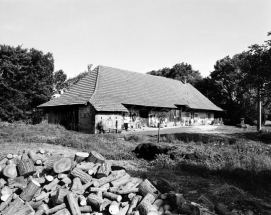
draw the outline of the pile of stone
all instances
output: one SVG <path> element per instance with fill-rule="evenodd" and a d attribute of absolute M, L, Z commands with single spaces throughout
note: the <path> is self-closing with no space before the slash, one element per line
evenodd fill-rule
<path fill-rule="evenodd" d="M 98 215 L 106 214 L 117 215 L 135 215 L 190 214 L 196 215 L 207 214 L 215 214 L 212 210 L 214 209 L 213 205 L 206 197 L 202 196 L 200 204 L 186 201 L 182 194 L 176 193 L 171 190 L 171 186 L 164 181 L 153 181 L 136 177 L 132 177 L 126 172 L 124 168 L 113 166 L 111 162 L 106 160 L 103 156 L 95 151 L 91 151 L 90 153 L 78 152 L 72 157 L 67 157 L 46 153 L 43 149 L 37 152 L 33 151 L 24 152 L 20 155 L 15 155 L 9 154 L 0 161 L 0 195 L 1 193 L 0 215 L 40 215 L 44 214 L 67 215 L 95 214 Z"/>

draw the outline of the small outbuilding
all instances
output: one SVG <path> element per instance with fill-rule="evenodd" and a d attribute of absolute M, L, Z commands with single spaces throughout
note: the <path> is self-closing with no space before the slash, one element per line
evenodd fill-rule
<path fill-rule="evenodd" d="M 123 129 L 132 129 L 148 127 L 157 127 L 159 122 L 159 116 L 164 116 L 161 126 L 171 127 L 181 125 L 201 125 L 212 124 L 216 121 L 214 113 L 223 111 L 191 85 L 180 81 L 152 75 L 134 72 L 103 66 L 98 66 L 87 75 L 58 98 L 49 101 L 37 107 L 46 108 L 48 115 L 48 122 L 64 125 L 68 129 L 88 133 L 97 133 L 103 131 L 120 131 Z"/>

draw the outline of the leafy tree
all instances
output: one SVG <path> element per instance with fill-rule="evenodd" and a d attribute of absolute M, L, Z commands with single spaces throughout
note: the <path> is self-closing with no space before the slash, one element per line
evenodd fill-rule
<path fill-rule="evenodd" d="M 271 74 L 270 76 L 271 68 L 271 41 L 269 40 L 263 45 L 254 45 L 250 47 L 248 51 L 237 54 L 231 58 L 228 56 L 220 60 L 218 60 L 214 66 L 214 70 L 209 77 L 197 82 L 196 87 L 206 96 L 212 101 L 225 110 L 226 110 L 226 117 L 231 124 L 235 124 L 240 123 L 240 118 L 245 118 L 246 123 L 252 124 L 256 122 L 258 117 L 257 102 L 261 101 L 263 105 L 262 118 L 264 123 L 267 116 L 270 112 L 271 104 Z"/>
<path fill-rule="evenodd" d="M 271 46 L 270 42 L 265 43 L 267 44 L 261 45 L 252 45 L 247 53 L 249 53 L 246 59 L 246 63 L 244 67 L 245 80 L 251 94 L 251 96 L 258 104 L 262 103 L 262 114 L 261 119 L 262 117 L 264 123 L 266 118 L 270 111 L 271 103 L 271 74 L 270 76 L 271 70 Z M 258 129 L 260 129 L 260 125 L 258 125 Z"/>
<path fill-rule="evenodd" d="M 58 70 L 60 71 L 56 71 L 54 74 L 54 88 L 56 93 L 59 93 L 60 91 L 61 90 L 67 88 L 68 85 L 67 80 L 67 75 L 62 71 L 64 70 Z"/>
<path fill-rule="evenodd" d="M 54 60 L 51 53 L 44 54 L 43 52 L 35 49 L 23 49 L 21 46 L 15 47 L 4 45 L 0 45 L 0 120 L 11 122 L 21 120 L 30 122 L 31 121 L 33 122 L 41 119 L 42 111 L 36 109 L 37 106 L 49 100 L 53 91 L 53 80 Z"/>
<path fill-rule="evenodd" d="M 156 71 L 154 70 L 150 72 L 146 73 L 149 74 L 157 76 L 161 76 L 185 82 L 187 82 L 193 85 L 194 86 L 198 81 L 202 80 L 202 76 L 200 75 L 199 71 L 193 70 L 191 65 L 186 63 L 175 64 L 172 68 L 164 68 L 160 70 Z"/>

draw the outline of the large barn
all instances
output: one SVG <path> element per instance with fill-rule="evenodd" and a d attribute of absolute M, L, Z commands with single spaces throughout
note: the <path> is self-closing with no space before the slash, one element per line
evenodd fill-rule
<path fill-rule="evenodd" d="M 215 120 L 215 113 L 223 111 L 202 94 L 190 84 L 175 80 L 146 74 L 139 73 L 103 66 L 98 66 L 87 75 L 58 98 L 49 101 L 39 106 L 41 108 L 45 108 L 48 112 L 48 123 L 57 123 L 63 125 L 68 129 L 74 130 L 87 133 L 98 133 L 103 129 L 106 131 L 120 131 L 123 129 L 132 129 L 148 127 L 158 127 L 159 119 L 164 118 L 160 125 L 169 127 L 181 125 L 199 125 L 212 124 Z"/>

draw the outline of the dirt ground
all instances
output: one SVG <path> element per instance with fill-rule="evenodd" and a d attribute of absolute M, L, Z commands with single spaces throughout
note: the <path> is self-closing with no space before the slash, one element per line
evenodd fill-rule
<path fill-rule="evenodd" d="M 221 126 L 207 125 L 203 125 L 201 126 L 178 126 L 169 128 L 165 127 L 160 129 L 160 134 L 164 134 L 183 133 L 212 133 L 227 134 L 240 133 L 244 133 L 250 131 L 256 131 L 256 127 L 251 127 L 247 129 L 240 128 L 232 126 Z M 136 134 L 151 135 L 157 135 L 157 128 L 145 128 L 147 127 L 140 129 L 135 129 L 127 132 L 127 133 L 132 134 L 132 133 Z"/>

